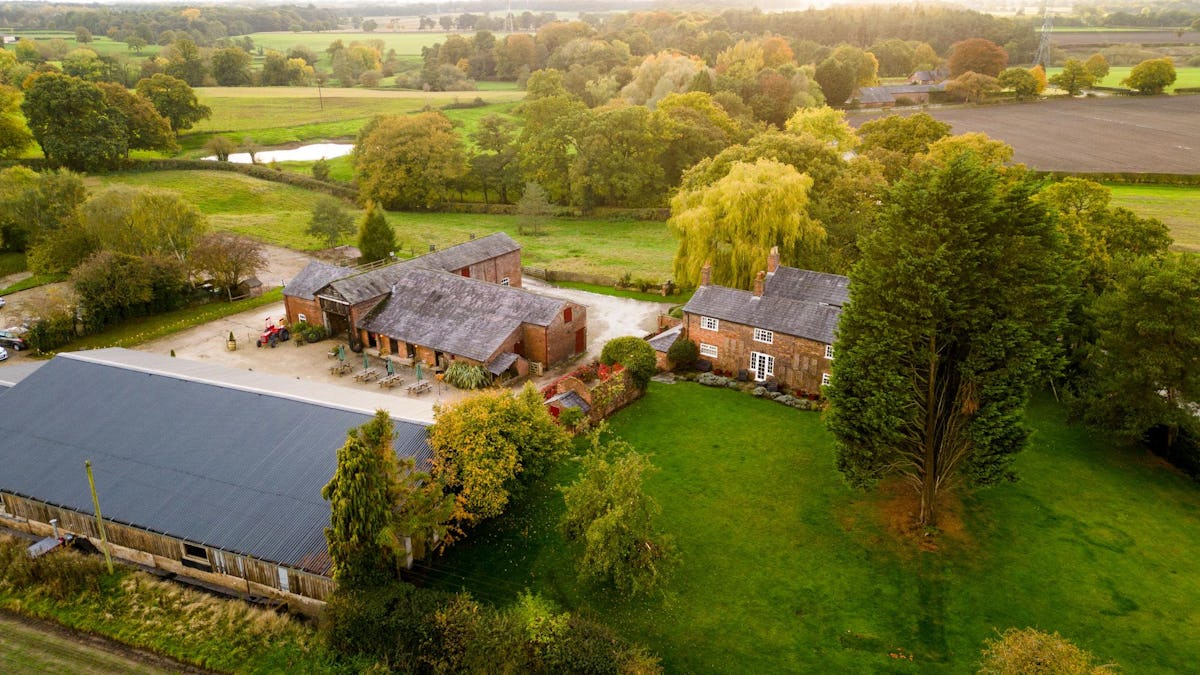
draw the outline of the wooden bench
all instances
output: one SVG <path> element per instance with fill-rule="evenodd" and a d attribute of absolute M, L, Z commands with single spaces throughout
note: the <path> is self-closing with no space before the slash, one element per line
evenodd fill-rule
<path fill-rule="evenodd" d="M 381 388 L 391 388 L 395 386 L 402 385 L 404 381 L 400 374 L 393 374 L 379 379 L 378 384 Z"/>
<path fill-rule="evenodd" d="M 329 369 L 331 374 L 341 376 L 350 372 L 354 367 L 348 362 L 343 361 L 333 365 Z"/>
<path fill-rule="evenodd" d="M 361 371 L 354 376 L 356 381 L 365 382 L 369 382 L 379 377 L 380 371 L 375 368 L 369 368 Z"/>
<path fill-rule="evenodd" d="M 412 384 L 407 387 L 407 391 L 410 395 L 417 394 L 421 394 L 431 390 L 431 386 L 430 381 L 424 380 Z"/>

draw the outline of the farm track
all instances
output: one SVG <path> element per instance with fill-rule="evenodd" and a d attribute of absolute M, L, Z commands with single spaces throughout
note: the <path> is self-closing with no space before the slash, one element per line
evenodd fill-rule
<path fill-rule="evenodd" d="M 116 673 L 141 674 L 176 673 L 209 673 L 165 657 L 132 648 L 103 637 L 74 631 L 56 624 L 0 611 L 0 672 L 19 674 L 24 673 Z"/>
<path fill-rule="evenodd" d="M 1047 101 L 1019 104 L 927 109 L 928 114 L 953 126 L 953 133 L 980 132 L 1014 146 L 1014 160 L 1037 170 L 1090 173 L 1145 173 L 1200 174 L 1200 96 L 1155 96 L 1151 97 L 1105 97 Z M 847 118 L 856 126 L 878 117 L 878 113 L 850 113 Z M 897 110 L 896 114 L 912 114 L 919 110 Z"/>

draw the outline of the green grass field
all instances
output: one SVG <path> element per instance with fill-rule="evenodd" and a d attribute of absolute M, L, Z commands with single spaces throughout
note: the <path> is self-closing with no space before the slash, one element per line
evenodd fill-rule
<path fill-rule="evenodd" d="M 446 589 L 466 588 L 478 597 L 504 604 L 530 588 L 575 611 L 595 612 L 627 638 L 641 642 L 661 656 L 668 672 L 722 673 L 829 672 L 973 672 L 983 640 L 1012 625 L 1054 631 L 1130 672 L 1185 672 L 1199 660 L 1200 578 L 1191 573 L 1200 550 L 1200 492 L 1196 484 L 1142 453 L 1110 446 L 1104 439 L 1065 425 L 1062 406 L 1041 400 L 1031 408 L 1032 443 L 1015 464 L 1021 480 L 965 497 L 958 512 L 962 520 L 945 516 L 937 551 L 921 551 L 913 540 L 897 537 L 888 526 L 902 501 L 849 490 L 835 469 L 832 443 L 817 414 L 801 412 L 735 392 L 683 384 L 651 386 L 648 396 L 613 418 L 611 428 L 651 458 L 658 469 L 646 487 L 662 506 L 661 527 L 675 538 L 683 562 L 660 599 L 621 601 L 577 583 L 568 548 L 555 528 L 563 503 L 553 485 L 571 481 L 577 464 L 566 461 L 506 516 L 477 530 L 441 560 L 417 571 L 425 582 Z"/>
<path fill-rule="evenodd" d="M 421 57 L 421 48 L 444 42 L 448 32 L 417 32 L 395 33 L 386 31 L 364 32 L 327 32 L 267 32 L 253 33 L 249 35 L 256 45 L 285 52 L 300 44 L 320 54 L 335 40 L 340 40 L 346 45 L 356 42 L 366 42 L 370 40 L 381 40 L 384 44 L 384 51 L 394 49 L 399 57 Z M 466 37 L 472 37 L 475 33 L 467 33 Z"/>
<path fill-rule="evenodd" d="M 322 87 L 319 93 L 317 87 L 210 87 L 197 89 L 198 98 L 213 110 L 212 117 L 197 124 L 195 128 L 181 135 L 180 142 L 189 155 L 200 155 L 203 144 L 213 135 L 225 135 L 239 143 L 244 136 L 250 136 L 261 145 L 272 146 L 314 140 L 353 137 L 364 123 L 376 114 L 401 114 L 417 111 L 427 106 L 437 108 L 456 101 L 470 101 L 477 97 L 498 106 L 447 111 L 452 117 L 466 119 L 479 117 L 490 111 L 506 111 L 525 94 L 515 89 L 473 92 L 430 92 L 352 89 Z"/>
<path fill-rule="evenodd" d="M 1111 184 L 1107 186 L 1112 190 L 1112 204 L 1130 209 L 1142 217 L 1154 217 L 1164 222 L 1170 229 L 1175 241 L 1175 247 L 1182 250 L 1200 252 L 1200 203 L 1200 186 L 1176 186 Z"/>
<path fill-rule="evenodd" d="M 556 218 L 544 226 L 540 234 L 521 234 L 517 216 L 413 212 L 388 214 L 403 250 L 408 254 L 426 252 L 431 243 L 441 248 L 466 241 L 471 234 L 482 236 L 503 230 L 523 244 L 523 261 L 525 265 L 617 278 L 627 271 L 635 277 L 645 277 L 657 283 L 669 277 L 676 244 L 661 222 L 583 218 Z M 88 178 L 89 187 L 94 190 L 106 184 L 140 185 L 177 191 L 206 214 L 214 227 L 247 235 L 264 242 L 301 250 L 317 250 L 325 245 L 304 233 L 312 210 L 320 195 L 300 188 L 265 181 L 229 172 L 166 171 L 138 173 L 117 173 Z M 354 237 L 349 235 L 342 243 L 353 243 Z"/>
<path fill-rule="evenodd" d="M 1165 90 L 1172 93 L 1176 88 L 1200 87 L 1200 67 L 1193 67 L 1181 66 L 1177 64 L 1176 69 L 1177 78 L 1175 83 Z M 1128 77 L 1132 68 L 1131 66 L 1112 66 L 1107 76 L 1101 81 L 1094 83 L 1099 86 L 1118 87 L 1125 86 L 1120 83 Z M 1052 76 L 1062 72 L 1062 67 L 1047 68 L 1047 75 Z"/>

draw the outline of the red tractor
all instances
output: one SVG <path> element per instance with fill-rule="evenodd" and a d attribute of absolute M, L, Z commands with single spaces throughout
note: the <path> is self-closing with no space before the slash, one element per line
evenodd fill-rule
<path fill-rule="evenodd" d="M 276 347 L 279 342 L 283 342 L 290 339 L 290 333 L 288 329 L 285 325 L 271 323 L 270 317 L 266 317 L 266 327 L 256 342 L 256 347 L 260 347 L 267 345 L 272 348 Z"/>

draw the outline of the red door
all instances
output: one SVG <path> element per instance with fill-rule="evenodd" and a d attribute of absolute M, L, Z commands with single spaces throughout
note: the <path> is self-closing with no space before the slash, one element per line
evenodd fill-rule
<path fill-rule="evenodd" d="M 575 333 L 575 353 L 580 353 L 586 350 L 586 328 L 580 328 Z"/>

